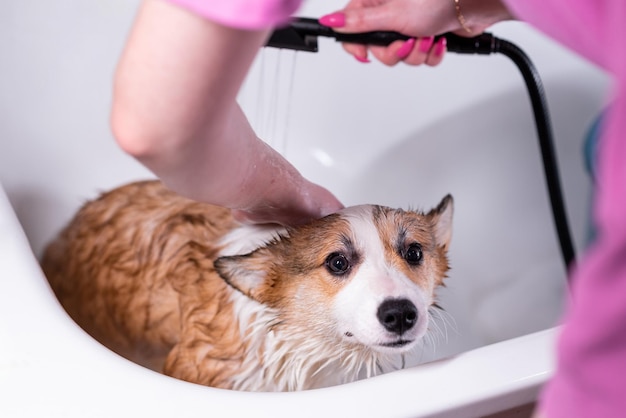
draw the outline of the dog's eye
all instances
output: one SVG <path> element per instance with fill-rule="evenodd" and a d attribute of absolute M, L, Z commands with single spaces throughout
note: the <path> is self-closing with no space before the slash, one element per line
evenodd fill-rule
<path fill-rule="evenodd" d="M 407 262 L 412 265 L 417 265 L 422 261 L 423 255 L 422 249 L 420 245 L 416 243 L 412 243 L 414 244 L 410 244 L 404 254 L 404 257 Z"/>
<path fill-rule="evenodd" d="M 348 260 L 344 254 L 338 253 L 332 253 L 327 257 L 325 261 L 325 265 L 327 269 L 331 274 L 338 275 L 342 275 L 346 273 L 350 268 L 350 264 Z"/>

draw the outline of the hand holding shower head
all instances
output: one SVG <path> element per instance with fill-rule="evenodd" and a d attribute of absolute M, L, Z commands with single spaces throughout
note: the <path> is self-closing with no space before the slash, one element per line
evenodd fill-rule
<path fill-rule="evenodd" d="M 269 47 L 314 52 L 318 52 L 317 37 L 324 37 L 333 38 L 339 42 L 385 46 L 399 40 L 409 40 L 410 36 L 391 31 L 378 31 L 358 33 L 341 33 L 319 23 L 317 19 L 307 18 L 294 18 L 287 27 L 279 28 L 275 30 L 266 44 Z M 494 37 L 486 33 L 471 38 L 463 37 L 450 33 L 439 35 L 435 38 L 445 37 L 447 42 L 447 50 L 453 52 L 464 53 L 489 54 L 495 52 Z"/>

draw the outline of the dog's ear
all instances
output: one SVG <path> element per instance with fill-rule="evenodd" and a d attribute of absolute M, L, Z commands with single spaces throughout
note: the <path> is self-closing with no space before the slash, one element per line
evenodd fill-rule
<path fill-rule="evenodd" d="M 437 207 L 431 210 L 427 215 L 430 218 L 433 225 L 437 245 L 441 246 L 447 251 L 451 240 L 452 232 L 453 208 L 454 205 L 452 196 L 448 193 L 442 200 Z"/>
<path fill-rule="evenodd" d="M 250 253 L 243 255 L 226 256 L 220 257 L 214 262 L 215 270 L 226 283 L 247 296 L 261 303 L 265 303 L 263 296 L 267 287 L 271 287 L 270 278 L 268 271 L 271 261 L 271 257 L 269 251 L 265 246 Z"/>

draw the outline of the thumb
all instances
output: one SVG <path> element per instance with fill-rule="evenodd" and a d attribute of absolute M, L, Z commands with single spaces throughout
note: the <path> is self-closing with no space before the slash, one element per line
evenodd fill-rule
<path fill-rule="evenodd" d="M 319 23 L 332 28 L 337 32 L 352 33 L 357 33 L 374 31 L 397 30 L 399 26 L 405 26 L 401 23 L 403 16 L 397 16 L 398 8 L 389 8 L 386 3 L 377 6 L 353 8 L 349 8 L 323 16 L 319 19 Z"/>

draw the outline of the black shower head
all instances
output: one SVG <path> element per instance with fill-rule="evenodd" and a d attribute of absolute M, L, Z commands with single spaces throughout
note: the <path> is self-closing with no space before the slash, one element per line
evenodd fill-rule
<path fill-rule="evenodd" d="M 396 40 L 405 40 L 411 37 L 395 32 L 388 32 L 382 31 L 362 33 L 351 33 L 349 34 L 337 32 L 330 28 L 319 23 L 317 19 L 307 18 L 294 18 L 287 27 L 279 28 L 274 31 L 267 43 L 266 46 L 278 48 L 316 52 L 318 51 L 317 39 L 319 36 L 333 38 L 339 42 L 379 45 L 387 45 Z"/>

